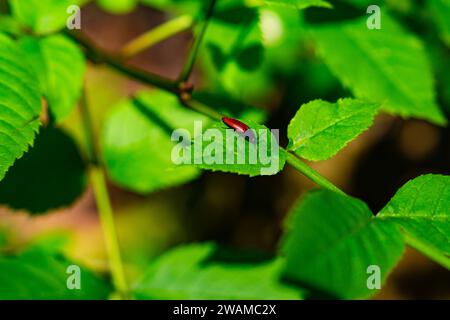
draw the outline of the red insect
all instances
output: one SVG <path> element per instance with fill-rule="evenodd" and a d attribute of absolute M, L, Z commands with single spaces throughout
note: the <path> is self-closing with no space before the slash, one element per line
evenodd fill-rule
<path fill-rule="evenodd" d="M 236 119 L 227 117 L 223 117 L 222 120 L 226 125 L 232 129 L 234 129 L 237 133 L 242 135 L 246 134 L 246 138 L 248 138 L 250 142 L 255 143 L 255 137 L 252 131 L 246 132 L 250 129 L 249 126 L 242 122 Z"/>

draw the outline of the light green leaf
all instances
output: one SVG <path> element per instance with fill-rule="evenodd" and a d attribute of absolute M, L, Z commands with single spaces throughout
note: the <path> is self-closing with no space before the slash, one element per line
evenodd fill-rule
<path fill-rule="evenodd" d="M 288 136 L 290 140 L 288 149 L 293 151 L 303 158 L 314 161 L 325 160 L 333 156 L 347 144 L 370 126 L 378 110 L 380 105 L 353 99 L 340 99 L 335 103 L 331 103 L 321 100 L 315 100 L 302 106 L 291 121 L 288 127 Z"/>
<path fill-rule="evenodd" d="M 312 6 L 317 7 L 318 7 L 332 8 L 332 6 L 329 2 L 320 0 L 255 0 L 255 2 L 263 2 L 264 4 L 273 5 L 277 5 L 295 8 L 296 9 L 304 9 Z"/>
<path fill-rule="evenodd" d="M 109 175 L 119 185 L 137 192 L 146 193 L 185 183 L 194 179 L 199 176 L 199 170 L 191 166 L 175 165 L 171 158 L 172 150 L 175 145 L 171 140 L 173 129 L 182 128 L 193 132 L 194 121 L 200 121 L 204 124 L 210 123 L 208 119 L 183 107 L 175 96 L 161 91 L 153 92 L 143 92 L 137 95 L 136 99 L 124 102 L 115 108 L 105 126 L 102 136 L 102 151 Z"/>
<path fill-rule="evenodd" d="M 393 223 L 386 223 L 375 218 L 366 204 L 359 200 L 325 190 L 309 192 L 292 210 L 287 233 L 282 243 L 282 251 L 286 257 L 287 262 L 285 272 L 287 279 L 298 283 L 324 295 L 337 298 L 350 299 L 367 297 L 377 292 L 368 288 L 367 282 L 370 275 L 367 271 L 368 267 L 372 265 L 379 266 L 381 273 L 381 279 L 384 281 L 403 253 L 404 243 L 402 235 Z"/>
<path fill-rule="evenodd" d="M 285 162 L 285 153 L 280 149 L 277 135 L 271 132 L 267 127 L 257 124 L 252 121 L 246 121 L 246 123 L 253 131 L 252 136 L 254 140 L 249 139 L 229 128 L 224 124 L 220 122 L 215 123 L 208 131 L 194 137 L 192 143 L 183 149 L 183 158 L 185 153 L 193 155 L 190 162 L 203 169 L 241 174 L 250 176 L 251 177 L 263 175 L 274 175 L 283 169 Z"/>
<path fill-rule="evenodd" d="M 378 218 L 390 221 L 397 223 L 409 233 L 419 239 L 434 246 L 447 255 L 450 255 L 450 176 L 436 175 L 431 174 L 418 177 L 408 182 L 401 188 L 397 192 L 394 196 L 378 215 Z"/>
<path fill-rule="evenodd" d="M 140 0 L 96 0 L 97 4 L 104 10 L 111 13 L 116 14 L 123 14 L 131 12 L 136 6 L 139 1 Z"/>
<path fill-rule="evenodd" d="M 70 205 L 82 194 L 86 186 L 85 166 L 74 141 L 65 133 L 59 129 L 50 127 L 42 128 L 35 141 L 34 145 L 21 159 L 17 160 L 15 164 L 7 173 L 5 177 L 0 183 L 0 203 L 5 204 L 14 209 L 24 209 L 31 213 L 41 213 L 54 209 Z"/>
<path fill-rule="evenodd" d="M 41 89 L 48 102 L 52 114 L 57 122 L 61 121 L 70 114 L 80 97 L 84 79 L 86 64 L 83 54 L 79 47 L 71 40 L 61 35 L 55 35 L 40 39 L 27 37 L 21 39 L 20 44 L 40 79 Z"/>
<path fill-rule="evenodd" d="M 150 266 L 142 280 L 138 282 L 134 290 L 135 297 L 139 299 L 300 299 L 300 293 L 298 289 L 288 286 L 280 281 L 279 272 L 283 264 L 282 259 L 257 261 L 253 261 L 249 252 L 236 253 L 225 251 L 210 242 L 205 244 L 187 245 L 174 249 L 163 255 Z"/>
<path fill-rule="evenodd" d="M 107 299 L 111 289 L 109 284 L 105 281 L 99 278 L 86 269 L 81 268 L 80 276 L 81 290 L 69 290 L 67 286 L 68 276 L 67 269 L 72 263 L 59 256 L 50 255 L 48 252 L 32 249 L 18 256 L 12 256 L 0 255 L 0 299 L 7 300 L 19 299 L 32 300 L 55 299 Z"/>
<path fill-rule="evenodd" d="M 41 104 L 38 86 L 38 79 L 31 67 L 26 61 L 26 59 L 22 52 L 12 40 L 0 33 L 0 180 L 3 178 L 6 172 L 16 159 L 21 157 L 32 143 L 39 126 L 39 114 L 41 110 Z"/>
<path fill-rule="evenodd" d="M 83 0 L 9 0 L 13 15 L 25 25 L 31 28 L 36 34 L 46 34 L 57 31 L 66 26 L 66 22 L 70 15 L 66 10 L 72 5 L 77 5 L 87 1 Z"/>
<path fill-rule="evenodd" d="M 18 21 L 12 17 L 8 15 L 4 15 L 0 14 L 0 32 L 3 32 L 7 34 L 14 35 L 19 35 L 22 31 L 22 27 Z"/>
<path fill-rule="evenodd" d="M 311 33 L 317 44 L 319 52 L 327 64 L 344 85 L 350 88 L 357 97 L 367 99 L 371 101 L 383 103 L 383 110 L 405 117 L 412 117 L 428 120 L 439 125 L 443 125 L 447 122 L 435 100 L 435 92 L 431 68 L 422 43 L 418 38 L 402 29 L 386 12 L 382 12 L 382 24 L 380 30 L 369 30 L 366 25 L 366 17 L 354 21 L 311 27 Z"/>

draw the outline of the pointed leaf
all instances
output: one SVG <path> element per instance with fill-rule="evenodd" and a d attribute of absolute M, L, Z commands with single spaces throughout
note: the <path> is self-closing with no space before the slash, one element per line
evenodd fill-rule
<path fill-rule="evenodd" d="M 434 246 L 440 250 L 446 255 L 450 255 L 450 176 L 436 175 L 431 174 L 418 177 L 408 182 L 401 188 L 397 192 L 394 196 L 378 215 L 378 218 L 393 221 L 399 225 L 415 237 Z"/>
<path fill-rule="evenodd" d="M 300 156 L 306 159 L 314 161 L 325 160 L 333 156 L 349 142 L 355 138 L 364 131 L 372 124 L 374 117 L 378 111 L 379 105 L 358 100 L 350 99 L 340 99 L 335 103 L 331 103 L 321 100 L 315 100 L 302 106 L 291 121 L 288 128 L 288 136 L 290 140 L 289 149 L 296 152 Z"/>
<path fill-rule="evenodd" d="M 81 90 L 83 85 L 86 63 L 82 52 L 76 44 L 66 37 L 59 35 L 55 35 L 40 39 L 27 37 L 21 39 L 20 44 L 40 79 L 41 89 L 48 102 L 51 111 L 56 121 L 58 122 L 64 119 L 74 108 L 81 94 Z"/>
<path fill-rule="evenodd" d="M 38 78 L 32 70 L 31 66 L 26 63 L 26 59 L 22 52 L 12 40 L 0 33 L 0 180 L 3 178 L 6 172 L 16 159 L 21 157 L 32 143 L 39 125 L 39 115 L 41 108 L 40 94 L 38 88 Z"/>

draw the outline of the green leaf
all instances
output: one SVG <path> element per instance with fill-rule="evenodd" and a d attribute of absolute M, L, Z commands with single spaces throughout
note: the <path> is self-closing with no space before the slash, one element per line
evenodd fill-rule
<path fill-rule="evenodd" d="M 331 103 L 321 100 L 315 100 L 302 106 L 291 121 L 288 127 L 288 136 L 290 140 L 288 149 L 294 151 L 300 156 L 306 159 L 316 161 L 325 160 L 333 156 L 349 142 L 355 138 L 364 131 L 371 125 L 380 105 L 353 99 L 340 99 L 335 103 Z"/>
<path fill-rule="evenodd" d="M 297 9 L 304 9 L 312 6 L 317 7 L 333 8 L 332 7 L 332 6 L 329 2 L 320 0 L 258 0 L 265 4 L 272 5 L 276 5 L 289 7 Z"/>
<path fill-rule="evenodd" d="M 174 129 L 183 128 L 193 131 L 194 121 L 201 121 L 205 124 L 210 122 L 206 118 L 182 106 L 174 95 L 160 91 L 144 92 L 137 95 L 136 99 L 123 102 L 115 108 L 105 126 L 102 136 L 102 151 L 109 175 L 119 185 L 137 192 L 146 193 L 182 184 L 195 179 L 199 174 L 199 170 L 191 166 L 181 166 L 175 165 L 171 158 L 172 149 L 176 144 L 170 140 Z"/>
<path fill-rule="evenodd" d="M 81 290 L 69 290 L 67 286 L 67 280 L 70 275 L 66 270 L 72 263 L 59 256 L 51 255 L 44 251 L 36 250 L 30 250 L 18 256 L 12 256 L 0 255 L 0 299 L 7 300 L 26 299 L 24 300 L 63 299 L 107 299 L 111 289 L 109 284 L 105 281 L 99 278 L 86 269 L 81 268 L 80 277 Z"/>
<path fill-rule="evenodd" d="M 59 30 L 66 26 L 66 22 L 70 15 L 66 10 L 72 5 L 76 5 L 85 1 L 79 0 L 10 0 L 11 9 L 14 16 L 25 25 L 31 28 L 36 34 L 48 34 Z"/>
<path fill-rule="evenodd" d="M 140 0 L 97 0 L 96 3 L 104 10 L 110 13 L 117 14 L 125 14 L 130 12 L 135 9 L 136 6 L 139 1 Z"/>
<path fill-rule="evenodd" d="M 41 129 L 33 147 L 8 171 L 5 177 L 0 183 L 0 203 L 6 204 L 15 209 L 24 209 L 32 213 L 40 213 L 72 204 L 84 191 L 86 186 L 85 166 L 75 143 L 69 136 L 59 129 L 48 127 Z"/>
<path fill-rule="evenodd" d="M 409 233 L 419 239 L 434 246 L 447 255 L 450 255 L 450 176 L 428 174 L 416 178 L 408 182 L 401 188 L 397 192 L 394 196 L 378 215 L 378 218 L 390 221 L 397 223 Z"/>
<path fill-rule="evenodd" d="M 18 21 L 12 17 L 8 15 L 4 15 L 0 14 L 0 32 L 3 32 L 10 35 L 18 35 L 22 33 L 22 27 Z"/>
<path fill-rule="evenodd" d="M 26 63 L 26 59 L 22 52 L 12 40 L 0 33 L 0 180 L 3 179 L 6 172 L 16 159 L 21 157 L 32 143 L 39 126 L 39 115 L 41 108 L 41 104 L 38 86 L 38 81 L 37 77 L 30 66 Z"/>
<path fill-rule="evenodd" d="M 189 162 L 200 168 L 215 171 L 227 172 L 247 175 L 251 177 L 263 175 L 274 175 L 283 169 L 285 162 L 285 154 L 279 147 L 278 137 L 266 127 L 250 121 L 245 122 L 253 132 L 254 141 L 252 142 L 220 122 L 215 123 L 210 129 L 215 129 L 195 136 L 191 144 L 184 148 L 182 157 L 184 158 L 185 154 L 193 154 Z"/>
<path fill-rule="evenodd" d="M 49 104 L 50 110 L 56 121 L 59 122 L 69 115 L 80 97 L 84 79 L 86 64 L 83 54 L 78 45 L 71 40 L 61 35 L 56 35 L 38 39 L 27 37 L 21 39 L 20 44 L 27 56 L 30 63 L 40 78 L 41 89 Z"/>
<path fill-rule="evenodd" d="M 427 4 L 429 9 L 432 15 L 432 19 L 429 19 L 436 24 L 439 31 L 441 37 L 446 44 L 450 47 L 450 1 L 446 0 L 431 0 L 427 2 Z"/>
<path fill-rule="evenodd" d="M 366 25 L 366 17 L 354 21 L 329 24 L 322 26 L 311 27 L 311 33 L 317 44 L 319 52 L 329 67 L 345 86 L 350 88 L 357 97 L 367 99 L 371 101 L 383 103 L 383 110 L 405 117 L 413 117 L 428 120 L 439 125 L 443 125 L 447 122 L 435 100 L 435 92 L 431 68 L 422 43 L 418 38 L 402 29 L 387 13 L 382 12 L 382 30 L 369 30 Z"/>
<path fill-rule="evenodd" d="M 285 272 L 287 279 L 298 283 L 324 295 L 343 299 L 364 298 L 377 292 L 368 288 L 367 282 L 370 275 L 367 271 L 368 267 L 372 265 L 379 266 L 381 273 L 381 279 L 384 280 L 402 255 L 404 248 L 404 242 L 401 234 L 394 224 L 386 221 L 380 221 L 373 216 L 369 208 L 362 201 L 325 190 L 309 192 L 301 202 L 294 206 L 291 213 L 287 234 L 282 242 L 282 250 L 287 260 Z"/>
<path fill-rule="evenodd" d="M 249 261 L 250 253 L 235 253 L 229 252 L 221 253 L 221 249 L 210 243 L 203 244 L 187 245 L 172 250 L 159 257 L 148 269 L 142 280 L 138 282 L 134 290 L 135 297 L 139 299 L 300 299 L 300 294 L 299 290 L 282 283 L 279 278 L 279 272 L 283 264 L 281 259 L 258 261 Z"/>

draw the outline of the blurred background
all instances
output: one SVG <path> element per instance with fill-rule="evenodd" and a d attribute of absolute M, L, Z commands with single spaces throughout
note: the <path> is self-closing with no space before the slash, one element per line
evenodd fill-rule
<path fill-rule="evenodd" d="M 136 279 L 152 259 L 174 245 L 187 242 L 210 240 L 235 247 L 273 252 L 276 248 L 286 214 L 297 199 L 314 185 L 298 172 L 288 166 L 278 176 L 249 178 L 232 174 L 203 172 L 200 178 L 188 184 L 144 196 L 128 192 L 113 184 L 109 185 L 124 260 L 129 279 Z M 330 160 L 311 164 L 318 171 L 348 193 L 367 202 L 374 213 L 380 210 L 400 186 L 410 179 L 425 173 L 450 174 L 450 130 L 417 120 L 404 120 L 381 113 L 370 129 Z M 0 207 L 0 242 L 6 242 L 9 248 L 19 248 L 27 244 L 53 246 L 62 250 L 73 259 L 99 271 L 105 271 L 107 263 L 102 231 L 99 225 L 93 193 L 89 189 L 70 208 L 54 211 L 47 215 L 30 216 L 25 212 L 13 212 L 5 206 Z M 287 125 L 301 104 L 317 98 L 333 101 L 340 97 L 350 96 L 317 56 L 312 44 L 306 41 L 299 41 L 298 50 L 289 58 L 297 62 L 284 68 L 273 67 L 270 71 L 273 86 L 261 95 L 246 97 L 247 102 L 267 110 L 269 128 L 281 128 L 281 136 L 285 136 Z M 135 37 L 171 18 L 167 13 L 141 5 L 129 13 L 121 15 L 107 13 L 95 4 L 89 4 L 82 9 L 82 31 L 102 49 L 114 53 Z M 401 261 L 389 278 L 385 287 L 374 299 L 450 299 L 450 273 L 412 249 L 407 250 Z M 87 96 L 94 119 L 96 135 L 100 132 L 106 113 L 122 100 L 144 86 L 126 78 L 105 66 L 90 65 L 87 74 Z M 173 78 L 177 77 L 185 61 L 192 35 L 188 30 L 157 45 L 133 58 L 130 62 L 134 66 Z M 62 127 L 82 143 L 78 113 L 74 112 Z M 432 58 L 441 65 L 437 77 L 450 75 L 449 49 L 439 50 L 439 58 Z M 449 81 L 446 86 L 438 87 L 439 104 L 450 111 Z M 194 81 L 197 86 L 204 86 L 208 74 L 200 63 L 195 70 Z M 398 13 L 408 24 L 412 8 L 399 6 Z M 429 25 L 419 31 L 431 38 L 433 31 Z M 293 30 L 280 29 L 289 38 Z M 417 21 L 408 25 L 419 30 Z M 436 53 L 430 52 L 431 57 L 436 57 Z"/>

